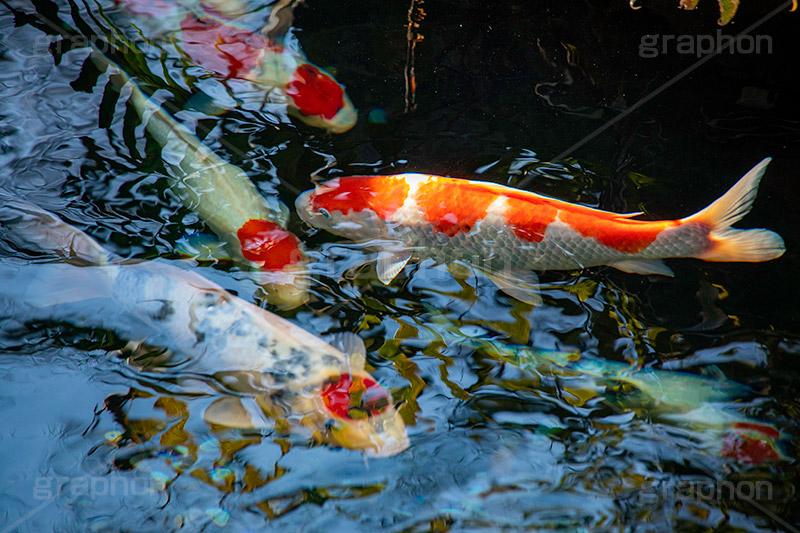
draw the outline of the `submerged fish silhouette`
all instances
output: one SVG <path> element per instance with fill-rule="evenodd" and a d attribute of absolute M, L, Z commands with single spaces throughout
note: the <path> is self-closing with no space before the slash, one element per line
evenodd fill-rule
<path fill-rule="evenodd" d="M 671 423 L 694 429 L 704 438 L 706 445 L 724 457 L 749 465 L 786 459 L 779 447 L 780 432 L 772 425 L 746 417 L 736 410 L 734 402 L 750 391 L 747 387 L 723 377 L 713 378 L 683 372 L 646 368 L 637 368 L 621 362 L 583 357 L 577 352 L 538 349 L 525 345 L 510 344 L 494 338 L 488 330 L 478 326 L 460 326 L 450 321 L 439 311 L 426 306 L 429 317 L 418 325 L 420 330 L 429 332 L 449 345 L 465 346 L 516 366 L 523 370 L 537 374 L 585 377 L 590 380 L 590 388 L 600 388 L 614 404 L 624 411 L 634 410 L 642 405 L 649 414 L 657 413 L 658 417 Z"/>
<path fill-rule="evenodd" d="M 173 357 L 187 357 L 186 367 L 193 372 L 214 377 L 226 388 L 252 401 L 269 415 L 284 405 L 289 412 L 279 412 L 313 430 L 319 438 L 335 445 L 360 450 L 371 456 L 388 456 L 409 447 L 405 427 L 386 390 L 364 369 L 364 348 L 353 334 L 340 343 L 349 348 L 349 355 L 286 320 L 234 296 L 202 276 L 164 262 L 120 262 L 86 234 L 37 207 L 0 191 L 0 229 L 4 240 L 28 249 L 33 244 L 60 262 L 38 264 L 6 258 L 0 261 L 0 299 L 10 300 L 26 316 L 37 319 L 52 319 L 82 326 L 109 329 L 128 339 L 166 348 Z M 248 427 L 253 419 L 237 397 L 224 397 L 210 406 L 205 417 L 211 423 L 235 427 Z"/>

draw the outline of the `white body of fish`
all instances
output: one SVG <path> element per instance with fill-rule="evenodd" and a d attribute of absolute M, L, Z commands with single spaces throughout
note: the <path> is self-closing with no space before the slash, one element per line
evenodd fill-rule
<path fill-rule="evenodd" d="M 301 243 L 285 229 L 288 218 L 288 208 L 276 198 L 264 198 L 244 170 L 224 160 L 202 142 L 185 126 L 177 121 L 160 106 L 147 97 L 122 69 L 96 50 L 91 58 L 102 68 L 112 68 L 122 77 L 130 92 L 129 100 L 141 118 L 147 130 L 162 147 L 162 158 L 169 175 L 171 187 L 186 207 L 196 213 L 225 244 L 238 264 L 255 273 L 256 281 L 265 289 L 269 302 L 284 308 L 293 308 L 307 300 L 309 280 L 304 274 L 306 270 L 305 252 Z M 279 269 L 263 270 L 262 265 L 245 257 L 240 232 L 250 221 L 267 221 L 283 228 L 287 239 L 291 239 L 296 249 L 294 260 L 285 264 Z"/>
<path fill-rule="evenodd" d="M 338 417 L 328 409 L 321 396 L 323 388 L 345 375 L 375 382 L 357 361 L 310 333 L 282 318 L 232 295 L 219 286 L 199 275 L 167 263 L 143 262 L 132 264 L 119 263 L 87 235 L 37 207 L 0 192 L 0 226 L 9 234 L 1 237 L 28 247 L 33 243 L 43 250 L 58 255 L 62 263 L 31 264 L 4 257 L 0 263 L 0 297 L 24 306 L 26 315 L 40 319 L 53 319 L 78 325 L 111 330 L 128 339 L 166 348 L 176 356 L 190 359 L 189 368 L 195 373 L 233 375 L 236 389 L 241 391 L 241 383 L 248 383 L 246 393 L 269 396 L 280 392 L 282 402 L 292 406 L 292 414 L 335 444 L 362 450 L 372 455 L 390 455 L 407 448 L 408 442 L 403 423 L 382 387 L 378 392 L 384 395 L 380 413 L 356 419 Z"/>

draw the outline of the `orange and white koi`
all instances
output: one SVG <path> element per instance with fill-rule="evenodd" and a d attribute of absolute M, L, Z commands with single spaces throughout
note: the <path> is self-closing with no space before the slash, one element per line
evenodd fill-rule
<path fill-rule="evenodd" d="M 266 198 L 260 194 L 244 170 L 225 161 L 204 144 L 183 125 L 179 123 L 160 106 L 149 99 L 121 68 L 96 50 L 92 57 L 101 66 L 114 68 L 125 81 L 131 92 L 129 100 L 144 122 L 146 129 L 161 145 L 164 164 L 169 174 L 172 189 L 189 209 L 193 210 L 216 234 L 225 244 L 239 264 L 257 273 L 256 282 L 263 288 L 270 303 L 285 308 L 292 308 L 306 302 L 309 280 L 306 274 L 306 257 L 302 244 L 295 235 L 285 229 L 288 218 L 288 208 L 276 198 Z"/>
<path fill-rule="evenodd" d="M 29 320 L 56 320 L 81 326 L 112 330 L 129 340 L 167 349 L 174 365 L 175 359 L 184 358 L 182 371 L 208 376 L 233 393 L 220 397 L 204 410 L 204 419 L 210 424 L 236 428 L 260 427 L 266 415 L 285 417 L 313 431 L 320 440 L 378 457 L 400 453 L 410 445 L 405 426 L 387 391 L 364 368 L 366 350 L 361 339 L 350 333 L 338 336 L 339 349 L 283 318 L 228 293 L 223 288 L 196 273 L 162 261 L 123 261 L 106 250 L 89 236 L 50 213 L 0 190 L 0 232 L 7 243 L 27 250 L 33 245 L 57 260 L 51 263 L 32 262 L 5 257 L 0 264 L 0 308 L 12 304 L 17 317 L 25 316 Z"/>
<path fill-rule="evenodd" d="M 357 112 L 342 86 L 328 73 L 309 62 L 296 43 L 281 43 L 237 23 L 235 19 L 247 10 L 234 0 L 208 0 L 197 6 L 169 0 L 118 0 L 132 14 L 156 18 L 161 31 L 173 37 L 177 47 L 184 57 L 223 80 L 244 80 L 260 87 L 258 102 L 286 103 L 290 113 L 309 125 L 337 133 L 348 131 L 357 122 Z M 252 98 L 252 88 L 245 90 L 247 100 Z M 291 10 L 293 5 L 280 7 Z"/>
<path fill-rule="evenodd" d="M 698 213 L 682 219 L 651 221 L 635 220 L 641 213 L 618 214 L 578 205 L 493 183 L 421 174 L 405 174 L 386 176 L 356 176 L 336 178 L 303 193 L 295 202 L 299 215 L 311 225 L 354 240 L 371 241 L 379 246 L 378 277 L 388 284 L 411 258 L 432 258 L 443 263 L 464 262 L 483 272 L 508 294 L 533 304 L 541 301 L 535 289 L 536 279 L 530 270 L 575 269 L 606 264 L 626 272 L 672 276 L 673 272 L 661 261 L 665 258 L 691 257 L 709 261 L 734 261 L 757 262 L 771 260 L 784 254 L 784 242 L 778 234 L 764 229 L 739 230 L 730 227 L 748 213 L 756 196 L 758 184 L 769 162 L 768 157 L 758 164 L 724 195 Z"/>

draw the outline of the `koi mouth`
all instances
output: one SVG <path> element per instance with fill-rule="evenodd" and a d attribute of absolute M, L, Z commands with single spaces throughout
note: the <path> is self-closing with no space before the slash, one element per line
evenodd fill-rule
<path fill-rule="evenodd" d="M 337 417 L 350 420 L 360 420 L 384 413 L 391 404 L 389 396 L 380 384 L 370 379 L 348 374 L 343 374 L 329 378 L 324 384 L 321 395 L 325 406 L 330 413 Z"/>

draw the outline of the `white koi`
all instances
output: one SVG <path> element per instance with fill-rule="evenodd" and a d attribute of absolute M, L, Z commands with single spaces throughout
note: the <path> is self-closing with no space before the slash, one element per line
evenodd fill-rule
<path fill-rule="evenodd" d="M 11 300 L 28 316 L 111 330 L 126 338 L 165 348 L 175 357 L 188 358 L 187 367 L 193 372 L 215 377 L 226 388 L 255 399 L 259 406 L 287 405 L 286 417 L 312 429 L 318 438 L 335 445 L 360 450 L 370 456 L 386 456 L 398 453 L 410 446 L 405 427 L 386 390 L 364 369 L 364 344 L 354 343 L 354 335 L 345 344 L 352 346 L 350 356 L 290 322 L 226 292 L 223 288 L 195 273 L 161 262 L 120 262 L 89 236 L 42 209 L 0 191 L 0 227 L 5 241 L 28 248 L 32 244 L 57 257 L 59 262 L 39 264 L 5 258 L 0 263 L 0 299 Z M 206 413 L 211 423 L 240 427 L 249 423 L 242 420 L 242 409 L 229 409 L 229 402 L 222 400 L 214 411 Z"/>

